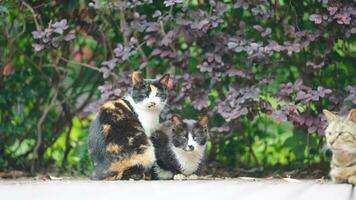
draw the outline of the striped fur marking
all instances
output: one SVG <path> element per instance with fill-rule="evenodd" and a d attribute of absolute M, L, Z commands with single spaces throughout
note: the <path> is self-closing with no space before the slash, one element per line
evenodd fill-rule
<path fill-rule="evenodd" d="M 108 177 L 110 178 L 106 180 L 119 179 L 121 179 L 124 172 L 128 169 L 136 165 L 141 165 L 146 168 L 150 168 L 153 164 L 155 160 L 155 156 L 154 151 L 152 146 L 145 145 L 141 147 L 145 147 L 145 151 L 141 154 L 134 154 L 127 158 L 125 158 L 119 161 L 111 163 L 109 167 L 108 171 L 112 172 L 116 172 L 117 174 L 114 178 L 112 177 Z"/>
<path fill-rule="evenodd" d="M 116 153 L 116 154 L 122 151 L 122 146 L 120 146 L 116 144 L 111 143 L 107 145 L 106 150 L 108 152 L 112 153 Z"/>
<path fill-rule="evenodd" d="M 114 110 L 116 108 L 113 102 L 111 101 L 107 101 L 109 102 L 104 103 L 102 107 L 103 109 L 108 110 Z"/>
<path fill-rule="evenodd" d="M 123 106 L 127 108 L 127 110 L 131 111 L 132 112 L 133 112 L 131 108 L 130 108 L 126 102 L 121 99 L 117 101 L 123 105 Z"/>

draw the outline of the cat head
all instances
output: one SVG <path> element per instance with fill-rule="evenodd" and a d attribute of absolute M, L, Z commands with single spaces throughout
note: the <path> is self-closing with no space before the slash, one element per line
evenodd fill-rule
<path fill-rule="evenodd" d="M 172 122 L 172 134 L 171 132 L 172 141 L 173 145 L 177 148 L 179 148 L 185 151 L 193 151 L 205 146 L 207 142 L 208 138 L 208 117 L 206 116 L 200 117 L 199 120 L 186 119 L 184 120 L 179 116 L 178 115 L 174 115 L 171 120 Z"/>
<path fill-rule="evenodd" d="M 323 110 L 324 116 L 327 118 L 328 126 L 325 131 L 325 134 L 327 142 L 327 146 L 332 150 L 337 150 L 344 151 L 352 153 L 356 153 L 356 109 L 352 109 L 349 113 L 347 117 L 342 117 L 338 116 L 331 112 L 327 110 Z"/>
<path fill-rule="evenodd" d="M 144 111 L 156 112 L 160 112 L 164 107 L 166 103 L 168 95 L 168 90 L 170 75 L 168 74 L 163 75 L 160 79 L 144 79 L 139 72 L 133 72 L 132 77 L 132 82 L 133 86 L 129 94 L 130 98 L 132 98 L 134 105 L 134 107 Z"/>

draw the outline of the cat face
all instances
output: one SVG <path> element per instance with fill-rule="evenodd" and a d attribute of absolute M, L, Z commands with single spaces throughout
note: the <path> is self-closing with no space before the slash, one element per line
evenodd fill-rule
<path fill-rule="evenodd" d="M 141 110 L 153 112 L 160 112 L 163 108 L 166 102 L 168 95 L 168 87 L 170 75 L 166 74 L 158 80 L 143 79 L 139 72 L 134 72 L 132 75 L 133 87 L 131 92 L 131 96 L 135 104 L 135 107 Z"/>
<path fill-rule="evenodd" d="M 326 141 L 327 139 L 327 145 L 331 150 L 348 152 L 351 153 L 356 153 L 356 109 L 352 109 L 349 113 L 347 117 L 340 117 L 327 110 L 322 110 L 328 122 L 328 126 L 325 131 Z"/>
<path fill-rule="evenodd" d="M 172 117 L 172 122 L 173 126 L 172 131 L 172 141 L 173 145 L 177 148 L 183 149 L 185 151 L 193 151 L 198 149 L 206 145 L 208 138 L 208 118 L 205 116 L 200 118 L 198 121 L 194 120 L 182 120 L 178 115 L 177 117 L 176 115 Z"/>

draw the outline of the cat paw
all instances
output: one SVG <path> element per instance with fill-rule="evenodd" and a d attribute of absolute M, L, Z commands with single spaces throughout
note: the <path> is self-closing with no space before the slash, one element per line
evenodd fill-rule
<path fill-rule="evenodd" d="M 132 174 L 129 179 L 130 180 L 139 180 L 144 179 L 145 175 L 143 174 Z"/>
<path fill-rule="evenodd" d="M 342 184 L 340 183 L 345 183 L 346 181 L 346 180 L 336 177 L 331 177 L 333 183 Z"/>
<path fill-rule="evenodd" d="M 186 176 L 182 174 L 178 174 L 174 175 L 173 179 L 176 180 L 181 180 L 186 179 Z"/>
<path fill-rule="evenodd" d="M 185 177 L 189 180 L 197 180 L 199 178 L 196 174 L 192 174 L 192 175 Z"/>
<path fill-rule="evenodd" d="M 348 178 L 348 183 L 353 184 L 351 185 L 356 185 L 356 176 L 352 176 Z"/>

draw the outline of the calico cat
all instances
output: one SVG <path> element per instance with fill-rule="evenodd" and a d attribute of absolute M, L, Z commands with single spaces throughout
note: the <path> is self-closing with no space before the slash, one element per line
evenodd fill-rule
<path fill-rule="evenodd" d="M 328 122 L 328 126 L 325 131 L 326 138 L 328 147 L 332 152 L 333 156 L 332 156 L 330 176 L 333 182 L 338 183 L 349 183 L 355 185 L 356 183 L 356 109 L 352 109 L 349 113 L 347 117 L 340 117 L 327 110 L 322 110 Z"/>
<path fill-rule="evenodd" d="M 194 175 L 202 165 L 205 153 L 205 151 L 208 139 L 208 116 L 201 117 L 198 121 L 194 120 L 183 120 L 178 115 L 174 115 L 171 120 L 166 122 L 161 125 L 160 129 L 153 133 L 151 137 L 152 142 L 155 148 L 156 161 L 152 169 L 152 177 L 155 179 L 170 179 L 178 177 L 181 179 L 187 176 Z"/>
<path fill-rule="evenodd" d="M 149 139 L 150 134 L 159 126 L 159 116 L 166 103 L 167 97 L 167 87 L 170 76 L 168 73 L 158 80 L 153 80 L 143 79 L 138 71 L 132 74 L 132 80 L 133 86 L 122 99 L 110 100 L 103 104 L 91 124 L 88 146 L 90 157 L 94 165 L 94 169 L 92 178 L 98 180 L 115 180 L 142 179 L 144 175 L 152 166 L 155 160 L 155 156 L 153 146 Z"/>

